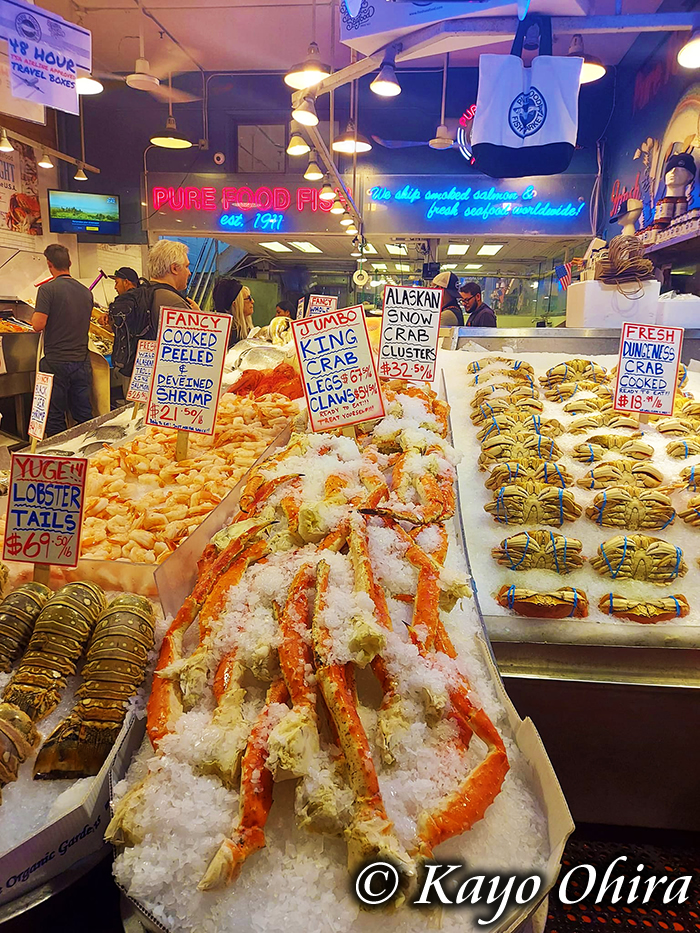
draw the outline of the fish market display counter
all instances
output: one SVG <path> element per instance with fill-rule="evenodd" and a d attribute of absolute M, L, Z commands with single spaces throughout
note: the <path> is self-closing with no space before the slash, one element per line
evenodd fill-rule
<path fill-rule="evenodd" d="M 700 756 L 685 739 L 700 723 L 696 692 L 700 682 L 700 528 L 695 523 L 695 442 L 700 429 L 700 373 L 691 362 L 700 359 L 700 331 L 686 329 L 682 354 L 684 383 L 673 418 L 641 426 L 612 412 L 610 372 L 617 363 L 620 331 L 587 329 L 515 330 L 459 328 L 451 350 L 440 352 L 455 446 L 464 455 L 458 470 L 462 517 L 471 569 L 498 665 L 520 714 L 532 716 L 543 738 L 576 820 L 700 830 L 696 777 Z"/>

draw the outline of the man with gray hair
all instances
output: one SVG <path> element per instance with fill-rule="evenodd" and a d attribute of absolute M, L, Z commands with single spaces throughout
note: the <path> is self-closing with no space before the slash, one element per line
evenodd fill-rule
<path fill-rule="evenodd" d="M 198 309 L 196 303 L 182 295 L 187 286 L 190 270 L 187 246 L 177 241 L 162 239 L 155 244 L 149 252 L 148 271 L 149 280 L 154 289 L 151 307 L 151 313 L 154 329 L 154 336 L 157 332 L 161 308 L 166 307 Z"/>

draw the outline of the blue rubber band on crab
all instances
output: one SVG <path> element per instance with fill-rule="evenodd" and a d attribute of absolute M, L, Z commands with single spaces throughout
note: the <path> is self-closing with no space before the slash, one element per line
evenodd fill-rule
<path fill-rule="evenodd" d="M 553 532 L 550 531 L 550 542 L 552 546 L 553 552 L 556 571 L 558 573 L 560 573 L 556 543 Z M 564 559 L 566 556 L 566 549 L 564 553 Z"/>
<path fill-rule="evenodd" d="M 600 551 L 604 559 L 612 578 L 615 580 L 623 565 L 626 556 L 626 552 L 628 544 L 628 538 L 625 536 L 623 540 L 623 552 L 618 566 L 616 570 L 613 570 L 612 566 L 605 551 L 605 547 L 604 544 L 600 545 Z"/>
<path fill-rule="evenodd" d="M 507 594 L 507 604 L 509 609 L 512 610 L 514 609 L 515 597 L 515 593 L 516 587 L 513 583 L 508 589 Z"/>
<path fill-rule="evenodd" d="M 673 575 L 673 580 L 678 576 L 679 569 L 682 558 L 682 550 L 676 546 L 676 564 L 674 568 Z"/>
<path fill-rule="evenodd" d="M 499 491 L 497 497 L 496 520 L 503 523 L 508 524 L 508 518 L 504 500 L 505 487 L 503 485 Z M 503 517 L 501 517 L 501 508 L 503 505 Z"/>
<path fill-rule="evenodd" d="M 673 510 L 670 518 L 662 525 L 660 530 L 662 530 L 669 526 L 674 520 L 676 516 L 676 514 L 675 510 Z M 697 509 L 695 510 L 699 515 L 700 513 Z"/>
<path fill-rule="evenodd" d="M 674 602 L 676 606 L 676 616 L 677 618 L 681 616 L 681 608 L 680 604 L 678 600 L 675 596 L 670 596 L 670 597 Z"/>
<path fill-rule="evenodd" d="M 611 592 L 609 595 L 609 612 L 608 614 L 612 615 L 613 613 L 613 604 L 614 594 Z"/>
<path fill-rule="evenodd" d="M 563 497 L 563 489 L 559 489 L 559 513 L 560 521 L 559 525 L 562 526 L 564 522 Z"/>
<path fill-rule="evenodd" d="M 572 588 L 574 599 L 571 614 L 570 612 L 569 617 L 573 617 L 575 613 L 577 607 L 579 595 L 578 596 L 578 591 L 575 587 Z"/>
<path fill-rule="evenodd" d="M 689 456 L 689 451 L 687 441 L 683 441 L 682 443 L 683 443 L 685 450 L 685 458 L 686 460 Z"/>
<path fill-rule="evenodd" d="M 592 463 L 590 462 L 595 462 L 595 457 L 592 445 L 589 442 L 588 446 L 590 454 L 589 459 L 584 462 Z"/>

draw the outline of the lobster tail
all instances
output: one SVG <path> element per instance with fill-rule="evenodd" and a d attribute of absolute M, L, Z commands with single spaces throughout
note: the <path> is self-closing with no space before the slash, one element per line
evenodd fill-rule
<path fill-rule="evenodd" d="M 0 671 L 9 671 L 12 663 L 27 645 L 37 617 L 52 594 L 48 587 L 36 582 L 29 582 L 20 587 L 7 596 L 0 604 Z"/>
<path fill-rule="evenodd" d="M 35 727 L 28 715 L 5 703 L 0 703 L 0 787 L 17 779 L 19 766 L 27 759 L 38 742 L 39 736 Z"/>
<path fill-rule="evenodd" d="M 121 728 L 121 721 L 115 723 L 103 722 L 83 722 L 80 715 L 76 710 L 70 716 L 56 727 L 39 751 L 34 766 L 34 779 L 75 779 L 97 775 L 108 756 Z"/>

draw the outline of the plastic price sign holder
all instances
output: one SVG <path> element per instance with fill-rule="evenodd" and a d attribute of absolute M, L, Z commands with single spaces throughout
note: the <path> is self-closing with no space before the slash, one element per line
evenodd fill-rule
<path fill-rule="evenodd" d="M 649 415 L 673 415 L 684 329 L 632 323 L 624 323 L 622 328 L 613 409 L 618 412 L 639 413 L 641 422 L 648 422 Z"/>
<path fill-rule="evenodd" d="M 33 400 L 28 429 L 28 434 L 32 438 L 31 447 L 31 453 L 34 453 L 38 442 L 42 441 L 44 437 L 54 378 L 53 374 L 38 372 L 36 374 Z"/>
<path fill-rule="evenodd" d="M 337 310 L 337 304 L 338 300 L 337 296 L 315 295 L 311 294 L 309 298 L 306 317 L 310 317 L 333 312 Z"/>
<path fill-rule="evenodd" d="M 176 429 L 177 436 L 175 456 L 177 461 L 186 460 L 189 433 L 214 434 L 224 363 L 232 320 L 230 316 L 187 309 L 162 308 L 156 344 L 155 359 L 146 415 L 146 424 Z"/>
<path fill-rule="evenodd" d="M 34 564 L 34 580 L 48 584 L 51 564 L 73 568 L 78 565 L 88 462 L 86 458 L 49 457 L 33 454 L 12 454 L 3 555 L 3 560 L 30 562 Z"/>
<path fill-rule="evenodd" d="M 296 319 L 299 320 L 303 318 L 305 309 L 305 301 L 303 297 L 302 297 L 297 301 Z"/>
<path fill-rule="evenodd" d="M 379 372 L 382 377 L 429 382 L 434 382 L 438 349 L 443 289 L 439 288 L 385 285 L 379 356 Z"/>
<path fill-rule="evenodd" d="M 292 329 L 311 425 L 313 432 L 348 427 L 383 417 L 385 412 L 374 358 L 371 351 L 363 307 L 357 306 L 292 322 Z"/>
<path fill-rule="evenodd" d="M 141 404 L 147 403 L 149 398 L 157 345 L 157 341 L 147 340 L 139 340 L 137 347 L 137 351 L 131 378 L 126 396 L 126 400 L 134 403 L 132 420 L 136 417 Z"/>

